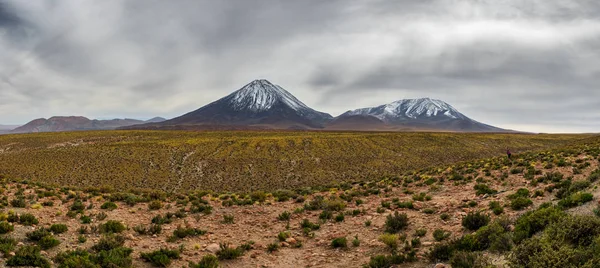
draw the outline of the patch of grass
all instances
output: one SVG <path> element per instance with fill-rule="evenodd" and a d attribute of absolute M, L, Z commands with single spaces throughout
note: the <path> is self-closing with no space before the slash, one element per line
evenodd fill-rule
<path fill-rule="evenodd" d="M 282 212 L 282 213 L 278 215 L 278 220 L 281 221 L 289 221 L 291 217 L 291 213 L 287 211 L 286 211 Z"/>
<path fill-rule="evenodd" d="M 437 242 L 442 241 L 449 237 L 450 237 L 451 233 L 442 229 L 436 229 L 433 233 L 433 237 Z"/>
<path fill-rule="evenodd" d="M 561 207 L 566 208 L 570 208 L 582 205 L 583 204 L 589 202 L 593 200 L 593 195 L 589 193 L 585 192 L 577 192 L 559 201 L 558 204 Z"/>

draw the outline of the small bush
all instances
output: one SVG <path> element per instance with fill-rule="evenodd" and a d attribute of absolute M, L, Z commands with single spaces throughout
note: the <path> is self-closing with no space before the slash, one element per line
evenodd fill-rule
<path fill-rule="evenodd" d="M 145 253 L 141 253 L 141 258 L 146 261 L 151 263 L 156 266 L 161 267 L 168 267 L 171 262 L 171 260 L 180 258 L 180 252 L 176 250 L 170 250 L 162 248 L 160 250 L 152 251 L 154 252 Z"/>
<path fill-rule="evenodd" d="M 6 256 L 8 253 L 13 251 L 17 244 L 17 241 L 14 239 L 10 237 L 0 237 L 0 252 L 4 254 Z"/>
<path fill-rule="evenodd" d="M 25 208 L 27 204 L 24 198 L 17 198 L 10 201 L 11 205 L 12 206 L 18 208 Z"/>
<path fill-rule="evenodd" d="M 173 237 L 177 239 L 181 239 L 186 237 L 203 235 L 206 234 L 206 231 L 200 229 L 192 228 L 186 228 L 179 226 L 178 227 L 178 228 L 173 231 Z"/>
<path fill-rule="evenodd" d="M 214 255 L 210 254 L 203 256 L 201 260 L 196 264 L 192 262 L 189 263 L 189 268 L 218 268 L 219 266 L 219 262 L 218 258 Z"/>
<path fill-rule="evenodd" d="M 106 202 L 101 205 L 101 209 L 112 210 L 116 209 L 119 207 L 113 202 L 107 201 L 109 202 Z"/>
<path fill-rule="evenodd" d="M 234 216 L 232 215 L 223 215 L 223 223 L 226 224 L 233 224 L 234 222 Z"/>
<path fill-rule="evenodd" d="M 232 248 L 227 244 L 220 244 L 220 249 L 216 254 L 219 260 L 230 260 L 235 259 L 243 255 L 243 249 L 239 248 Z"/>
<path fill-rule="evenodd" d="M 446 231 L 442 229 L 437 229 L 433 232 L 433 236 L 436 241 L 440 241 L 444 240 L 450 236 L 451 234 L 451 233 Z"/>
<path fill-rule="evenodd" d="M 6 221 L 2 221 L 1 223 L 0 221 L 0 234 L 5 234 L 14 231 L 14 226 Z"/>
<path fill-rule="evenodd" d="M 68 231 L 68 227 L 64 224 L 53 224 L 52 226 L 51 224 L 50 231 L 53 232 L 55 234 L 60 234 L 65 232 Z"/>
<path fill-rule="evenodd" d="M 279 248 L 279 244 L 277 243 L 271 243 L 267 245 L 267 252 L 271 253 L 278 250 Z"/>
<path fill-rule="evenodd" d="M 527 212 L 517 219 L 514 230 L 514 238 L 515 242 L 519 243 L 525 239 L 529 238 L 538 232 L 543 230 L 550 224 L 557 222 L 567 215 L 561 210 L 557 207 L 542 207 L 534 211 Z"/>
<path fill-rule="evenodd" d="M 497 193 L 497 191 L 493 189 L 489 188 L 489 186 L 485 184 L 478 184 L 474 186 L 474 190 L 476 190 L 476 194 L 478 195 L 493 194 Z"/>
<path fill-rule="evenodd" d="M 120 233 L 126 229 L 125 224 L 124 226 L 121 222 L 113 220 L 110 220 L 105 223 L 100 225 L 100 232 L 104 234 L 116 233 Z"/>
<path fill-rule="evenodd" d="M 19 217 L 19 222 L 24 225 L 28 226 L 35 225 L 39 223 L 38 219 L 33 215 L 28 213 L 24 214 Z"/>
<path fill-rule="evenodd" d="M 489 204 L 489 208 L 492 210 L 495 215 L 499 215 L 503 213 L 504 211 L 503 207 L 502 207 L 498 201 L 491 201 Z"/>
<path fill-rule="evenodd" d="M 76 211 L 80 212 L 84 210 L 85 209 L 85 205 L 83 204 L 81 200 L 75 200 L 73 204 L 71 205 L 70 210 L 72 211 Z"/>
<path fill-rule="evenodd" d="M 134 251 L 130 248 L 118 247 L 113 249 L 105 251 L 100 251 L 94 259 L 96 263 L 97 263 L 102 267 L 126 267 L 124 268 L 132 267 L 132 259 L 130 255 Z"/>
<path fill-rule="evenodd" d="M 388 256 L 384 255 L 378 255 L 371 257 L 369 263 L 365 265 L 364 266 L 364 267 L 371 268 L 384 268 L 395 267 L 395 265 L 403 264 L 406 260 L 406 256 L 402 255 L 393 254 Z"/>
<path fill-rule="evenodd" d="M 40 255 L 40 248 L 36 246 L 23 246 L 16 251 L 14 256 L 9 258 L 6 263 L 7 266 L 30 266 L 46 268 L 50 268 L 51 266 L 49 261 Z"/>
<path fill-rule="evenodd" d="M 48 236 L 45 236 L 38 241 L 38 244 L 41 248 L 42 249 L 46 250 L 54 247 L 59 245 L 60 243 L 60 241 L 55 238 L 55 237 L 51 235 L 46 235 Z"/>
<path fill-rule="evenodd" d="M 396 211 L 393 215 L 388 215 L 386 218 L 385 226 L 386 230 L 386 232 L 391 233 L 397 233 L 405 229 L 408 225 L 408 216 L 404 213 L 401 214 Z"/>
<path fill-rule="evenodd" d="M 468 215 L 463 218 L 462 222 L 462 226 L 469 230 L 474 231 L 475 231 L 484 226 L 488 224 L 491 218 L 487 215 L 479 213 L 481 212 L 475 212 L 477 213 L 470 212 Z"/>
<path fill-rule="evenodd" d="M 418 229 L 415 231 L 415 235 L 419 237 L 422 237 L 426 235 L 427 234 L 427 230 L 425 229 Z"/>
<path fill-rule="evenodd" d="M 151 210 L 158 210 L 162 208 L 163 206 L 162 202 L 158 200 L 155 200 L 148 203 L 148 209 Z"/>
<path fill-rule="evenodd" d="M 450 219 L 450 215 L 446 213 L 442 213 L 440 216 L 440 219 L 444 221 L 446 221 Z"/>
<path fill-rule="evenodd" d="M 395 250 L 398 246 L 398 235 L 396 234 L 390 234 L 386 233 L 379 236 L 378 240 L 388 246 L 390 249 Z"/>
<path fill-rule="evenodd" d="M 561 207 L 566 208 L 570 208 L 582 205 L 583 204 L 589 202 L 593 200 L 593 195 L 589 193 L 585 192 L 578 192 L 576 193 L 571 195 L 559 201 L 558 205 Z"/>
<path fill-rule="evenodd" d="M 286 211 L 282 212 L 282 213 L 278 215 L 278 220 L 281 221 L 289 221 L 291 216 L 291 213 L 287 211 Z"/>
<path fill-rule="evenodd" d="M 83 250 L 73 250 L 75 251 L 60 252 L 54 259 L 54 261 L 59 264 L 59 267 L 64 268 L 96 268 L 100 267 L 91 260 L 92 256 L 87 251 Z"/>
<path fill-rule="evenodd" d="M 346 237 L 337 237 L 339 238 L 334 238 L 331 243 L 331 246 L 334 248 L 347 248 L 347 241 Z"/>
<path fill-rule="evenodd" d="M 517 197 L 513 199 L 512 198 L 510 205 L 512 210 L 521 210 L 532 205 L 533 203 L 531 199 L 524 197 Z"/>
<path fill-rule="evenodd" d="M 107 235 L 102 237 L 99 241 L 98 243 L 93 246 L 92 245 L 92 250 L 99 251 L 97 252 L 103 251 L 107 251 L 118 248 L 123 246 L 125 242 L 125 238 L 123 237 L 124 236 L 111 234 L 112 235 Z"/>

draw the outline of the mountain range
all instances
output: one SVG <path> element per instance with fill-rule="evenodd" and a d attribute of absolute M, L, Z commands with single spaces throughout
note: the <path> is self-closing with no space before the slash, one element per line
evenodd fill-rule
<path fill-rule="evenodd" d="M 36 119 L 22 126 L 10 130 L 9 133 L 22 133 L 45 132 L 72 131 L 91 130 L 108 130 L 126 126 L 143 124 L 146 123 L 155 123 L 164 121 L 165 119 L 160 117 L 156 117 L 146 121 L 134 119 L 124 119 L 98 120 L 94 119 L 92 120 L 82 116 L 56 116 L 48 119 L 42 118 Z"/>
<path fill-rule="evenodd" d="M 240 89 L 224 97 L 186 114 L 163 122 L 121 127 L 121 129 L 207 129 L 211 130 L 222 129 L 295 129 L 318 130 L 362 130 L 385 131 L 449 131 L 472 132 L 505 132 L 509 131 L 478 122 L 464 115 L 450 105 L 440 100 L 427 98 L 415 99 L 404 99 L 374 107 L 364 108 L 348 111 L 335 118 L 329 114 L 312 109 L 283 88 L 263 79 L 251 81 Z"/>
<path fill-rule="evenodd" d="M 41 117 L 8 132 L 15 133 L 119 129 L 168 129 L 191 130 L 253 130 L 276 129 L 299 130 L 396 131 L 441 131 L 464 132 L 513 132 L 476 121 L 461 113 L 449 104 L 437 99 L 425 98 L 399 100 L 373 107 L 361 108 L 348 111 L 336 117 L 326 113 L 314 110 L 283 88 L 264 79 L 255 80 L 226 96 L 188 113 L 169 120 L 158 117 L 145 121 L 133 119 L 93 120 L 79 116 L 57 116 L 46 119 Z M 0 129 L 0 133 L 8 131 Z"/>

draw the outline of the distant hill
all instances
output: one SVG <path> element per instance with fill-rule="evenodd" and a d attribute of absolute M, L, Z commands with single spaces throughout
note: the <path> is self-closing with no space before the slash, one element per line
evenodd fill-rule
<path fill-rule="evenodd" d="M 102 120 L 90 119 L 80 116 L 56 116 L 48 119 L 42 118 L 36 119 L 24 125 L 11 130 L 10 133 L 23 133 L 46 132 L 71 131 L 94 130 L 104 130 L 115 129 L 121 127 L 147 123 L 148 121 L 133 119 L 122 119 Z M 161 118 L 157 117 L 150 120 L 154 122 L 160 122 Z"/>

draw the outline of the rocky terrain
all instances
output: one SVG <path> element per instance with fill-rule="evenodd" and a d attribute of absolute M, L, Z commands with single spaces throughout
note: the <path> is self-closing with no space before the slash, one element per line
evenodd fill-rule
<path fill-rule="evenodd" d="M 591 214 L 595 209 L 600 192 L 598 188 L 600 148 L 597 138 L 578 145 L 555 150 L 520 153 L 510 160 L 505 157 L 490 158 L 415 171 L 375 181 L 352 184 L 344 183 L 325 192 L 308 190 L 237 193 L 218 193 L 203 191 L 184 193 L 148 192 L 134 191 L 122 193 L 100 188 L 78 189 L 37 184 L 3 177 L 2 190 L 3 194 L 0 230 L 5 233 L 0 241 L 0 252 L 4 252 L 1 262 L 6 265 L 22 260 L 50 261 L 57 266 L 90 264 L 84 267 L 110 267 L 110 263 L 128 267 L 183 267 L 217 267 L 209 264 L 218 262 L 221 267 L 380 267 L 398 265 L 405 267 L 464 267 L 483 264 L 506 268 L 515 249 L 524 245 L 518 238 L 522 227 L 520 214 L 554 205 L 556 209 L 575 214 Z M 481 246 L 481 240 L 493 226 L 506 226 L 497 232 L 513 239 L 492 241 L 492 245 Z M 464 250 L 464 242 L 474 237 L 480 247 Z M 439 252 L 447 245 L 454 245 L 452 251 L 445 255 Z M 36 244 L 43 248 L 40 254 L 35 253 L 35 247 L 27 247 Z M 79 249 L 78 253 L 60 254 Z M 52 225 L 65 224 L 66 228 Z"/>

